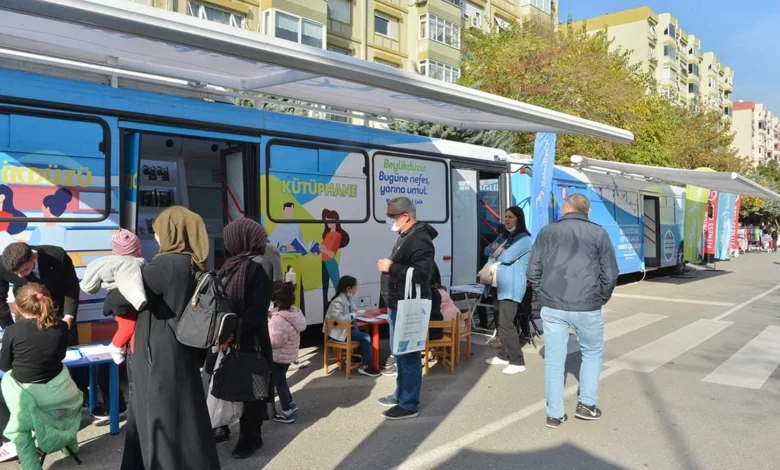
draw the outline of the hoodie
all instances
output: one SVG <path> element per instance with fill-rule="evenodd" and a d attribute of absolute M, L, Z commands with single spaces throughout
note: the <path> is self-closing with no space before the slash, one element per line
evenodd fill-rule
<path fill-rule="evenodd" d="M 381 274 L 381 293 L 386 306 L 390 309 L 397 309 L 397 303 L 404 298 L 405 278 L 409 268 L 414 268 L 412 282 L 416 285 L 420 285 L 420 296 L 424 299 L 432 299 L 431 284 L 435 261 L 435 248 L 432 241 L 437 237 L 438 233 L 433 227 L 424 223 L 417 223 L 405 232 L 400 234 L 393 248 L 389 259 L 393 261 L 389 271 Z"/>
<path fill-rule="evenodd" d="M 300 333 L 306 329 L 307 323 L 303 314 L 297 307 L 291 307 L 291 309 L 274 312 L 269 324 L 269 330 L 274 362 L 282 364 L 290 364 L 297 360 L 300 343 Z"/>

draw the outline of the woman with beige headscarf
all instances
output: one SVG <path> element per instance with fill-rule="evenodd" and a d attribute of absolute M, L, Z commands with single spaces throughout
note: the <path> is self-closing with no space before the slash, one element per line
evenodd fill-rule
<path fill-rule="evenodd" d="M 159 244 L 159 253 L 142 269 L 148 303 L 146 308 L 138 313 L 133 352 L 128 361 L 129 376 L 132 385 L 122 466 L 122 470 L 163 469 L 212 470 L 220 467 L 199 370 L 201 364 L 198 351 L 178 343 L 174 333 L 176 323 L 194 292 L 196 272 L 206 270 L 209 251 L 208 235 L 202 217 L 181 206 L 173 206 L 160 213 L 153 223 L 155 238 Z M 117 289 L 108 293 L 104 307 L 117 315 L 133 308 Z"/>

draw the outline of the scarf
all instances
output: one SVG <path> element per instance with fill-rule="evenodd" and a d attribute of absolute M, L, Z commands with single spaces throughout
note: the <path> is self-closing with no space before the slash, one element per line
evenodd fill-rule
<path fill-rule="evenodd" d="M 264 227 L 257 221 L 247 218 L 241 218 L 230 223 L 223 229 L 224 246 L 232 256 L 228 259 L 220 270 L 219 275 L 223 281 L 226 294 L 237 311 L 236 313 L 243 313 L 245 306 L 245 295 L 246 273 L 249 264 L 254 257 L 264 254 L 267 241 L 267 237 Z"/>
<path fill-rule="evenodd" d="M 171 206 L 160 213 L 153 223 L 153 229 L 159 240 L 159 250 L 158 255 L 173 254 L 184 254 L 190 256 L 193 264 L 199 271 L 208 271 L 207 261 L 209 254 L 209 237 L 203 220 L 200 216 L 181 206 Z"/>

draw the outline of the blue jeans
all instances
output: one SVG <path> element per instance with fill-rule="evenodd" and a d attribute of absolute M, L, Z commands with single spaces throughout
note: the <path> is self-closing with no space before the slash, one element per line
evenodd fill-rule
<path fill-rule="evenodd" d="M 353 326 L 352 328 L 351 335 L 352 341 L 360 341 L 360 352 L 362 361 L 362 365 L 367 366 L 371 365 L 372 350 L 372 346 L 370 336 L 368 333 L 359 330 L 357 327 Z"/>
<path fill-rule="evenodd" d="M 392 396 L 401 407 L 409 411 L 417 412 L 419 408 L 421 387 L 422 385 L 422 366 L 421 353 L 418 351 L 406 354 L 397 355 L 395 361 L 398 373 L 396 380 L 396 389 Z M 393 309 L 388 309 L 391 340 L 391 348 L 392 342 L 393 328 L 395 324 L 397 311 Z"/>
<path fill-rule="evenodd" d="M 547 402 L 547 416 L 554 418 L 564 417 L 564 384 L 569 328 L 573 326 L 579 337 L 582 359 L 579 376 L 579 385 L 580 391 L 579 400 L 583 405 L 592 406 L 597 405 L 600 370 L 602 365 L 604 325 L 601 310 L 581 312 L 565 311 L 542 307 L 541 314 L 544 331 L 545 365 L 545 394 Z"/>
<path fill-rule="evenodd" d="M 290 364 L 284 364 L 273 362 L 272 365 L 272 374 L 277 395 L 278 395 L 283 412 L 289 412 L 291 409 L 291 403 L 293 402 L 293 398 L 291 394 L 287 380 L 286 374 L 289 369 Z"/>

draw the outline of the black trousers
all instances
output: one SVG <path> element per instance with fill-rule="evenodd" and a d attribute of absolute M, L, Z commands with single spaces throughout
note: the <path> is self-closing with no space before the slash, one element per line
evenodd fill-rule
<path fill-rule="evenodd" d="M 497 333 L 501 343 L 501 349 L 498 355 L 500 359 L 508 360 L 511 365 L 525 365 L 521 342 L 516 324 L 517 317 L 520 312 L 520 304 L 510 300 L 497 300 L 495 303 L 494 311 L 498 312 L 497 323 Z"/>

